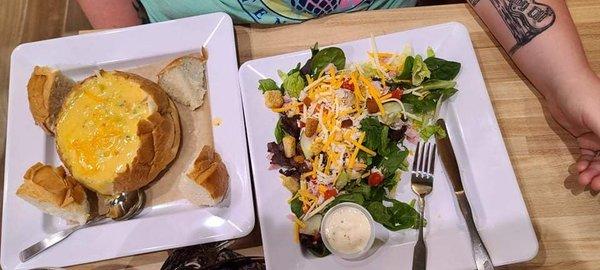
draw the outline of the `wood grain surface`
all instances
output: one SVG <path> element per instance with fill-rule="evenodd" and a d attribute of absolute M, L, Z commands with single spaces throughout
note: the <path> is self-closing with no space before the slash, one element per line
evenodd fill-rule
<path fill-rule="evenodd" d="M 500 269 L 600 269 L 600 195 L 577 187 L 574 177 L 566 170 L 574 161 L 578 152 L 574 139 L 551 119 L 540 95 L 513 65 L 486 28 L 469 7 L 463 4 L 424 7 L 333 15 L 296 25 L 276 27 L 252 26 L 235 26 L 239 63 L 262 57 L 303 50 L 317 41 L 323 46 L 367 37 L 371 34 L 380 35 L 450 21 L 457 21 L 465 25 L 469 30 L 503 136 L 537 235 L 540 242 L 539 253 L 532 261 L 504 267 Z M 52 17 L 35 20 L 28 20 L 15 10 L 53 7 L 56 12 L 69 12 L 69 1 L 30 1 L 0 1 L 1 42 L 0 61 L 0 127 L 0 153 L 4 153 L 3 146 L 5 130 L 8 66 L 8 54 L 17 44 L 32 40 L 47 38 L 57 31 L 62 34 L 66 28 L 78 30 L 76 24 L 55 21 L 59 28 L 47 26 Z M 595 72 L 600 75 L 600 0 L 568 0 L 568 5 L 581 37 L 588 57 Z M 169 254 L 164 251 L 77 266 L 72 269 L 119 269 L 129 267 L 140 269 L 158 269 Z M 254 235 L 245 241 L 249 245 L 260 245 L 256 228 Z M 262 249 L 258 247 L 243 251 L 261 255 Z"/>

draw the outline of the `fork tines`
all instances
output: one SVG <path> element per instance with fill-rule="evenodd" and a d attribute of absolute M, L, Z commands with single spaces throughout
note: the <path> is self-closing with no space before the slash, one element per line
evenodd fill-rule
<path fill-rule="evenodd" d="M 415 175 L 415 174 L 424 177 L 433 177 L 435 162 L 436 148 L 436 144 L 431 142 L 426 142 L 424 143 L 420 142 L 417 144 L 412 170 L 412 174 Z"/>

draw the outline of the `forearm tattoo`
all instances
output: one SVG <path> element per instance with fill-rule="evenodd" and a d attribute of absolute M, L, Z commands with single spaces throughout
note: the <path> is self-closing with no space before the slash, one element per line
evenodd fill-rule
<path fill-rule="evenodd" d="M 534 0 L 490 0 L 515 38 L 516 43 L 508 52 L 513 55 L 517 50 L 528 43 L 534 38 L 552 26 L 555 21 L 555 14 L 551 7 L 545 4 L 539 3 Z M 471 5 L 475 6 L 480 0 L 468 0 Z"/>

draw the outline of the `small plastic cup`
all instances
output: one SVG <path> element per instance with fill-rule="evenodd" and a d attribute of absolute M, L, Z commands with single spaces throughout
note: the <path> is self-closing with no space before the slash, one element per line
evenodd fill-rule
<path fill-rule="evenodd" d="M 350 260 L 354 260 L 361 259 L 367 256 L 369 251 L 374 243 L 377 227 L 371 215 L 365 208 L 358 204 L 349 202 L 344 202 L 334 206 L 326 212 L 321 223 L 320 234 L 325 247 L 335 255 L 343 259 Z M 334 249 L 328 241 L 325 231 L 325 225 L 331 213 L 342 207 L 350 207 L 354 208 L 358 210 L 363 214 L 364 214 L 368 221 L 371 229 L 370 231 L 371 233 L 366 245 L 359 251 L 355 253 L 344 253 Z"/>

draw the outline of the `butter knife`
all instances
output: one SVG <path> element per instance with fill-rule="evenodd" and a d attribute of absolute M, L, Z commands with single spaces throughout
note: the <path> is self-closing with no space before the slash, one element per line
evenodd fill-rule
<path fill-rule="evenodd" d="M 438 119 L 437 124 L 443 128 L 447 135 L 445 138 L 437 138 L 436 140 L 439 154 L 444 167 L 451 182 L 462 214 L 466 222 L 472 245 L 476 265 L 478 270 L 490 270 L 495 269 L 493 265 L 488 252 L 480 237 L 476 227 L 474 223 L 471 208 L 464 191 L 460 174 L 456 158 L 445 123 L 444 119 Z"/>

